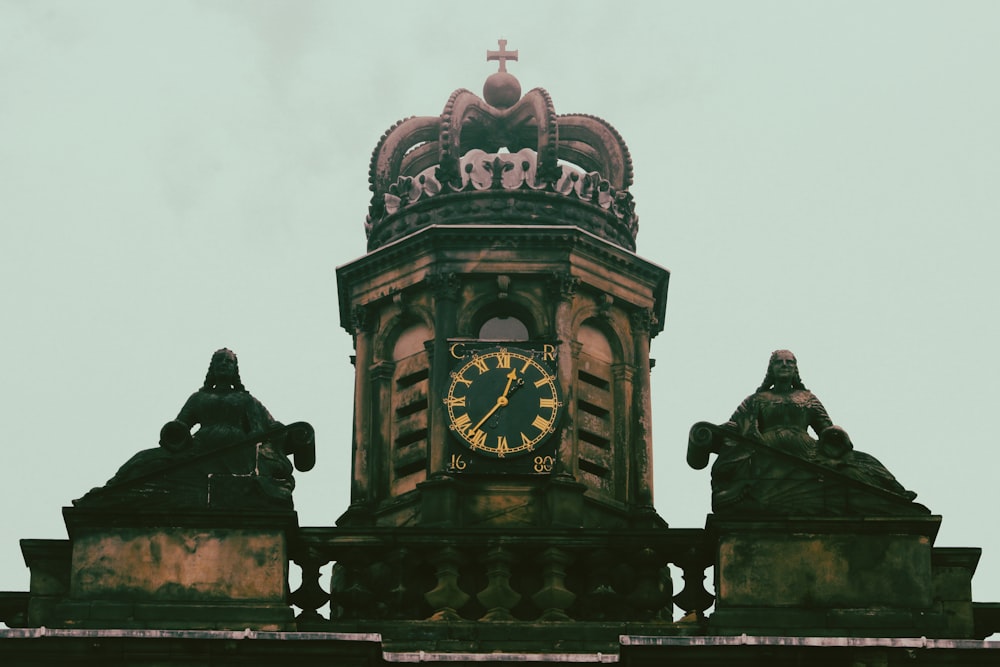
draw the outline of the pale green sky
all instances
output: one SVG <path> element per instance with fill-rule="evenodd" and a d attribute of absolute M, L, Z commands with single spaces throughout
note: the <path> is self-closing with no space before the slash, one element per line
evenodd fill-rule
<path fill-rule="evenodd" d="M 338 325 L 334 268 L 364 254 L 368 159 L 382 132 L 403 116 L 439 114 L 454 88 L 479 90 L 494 66 L 483 57 L 502 35 L 522 59 L 509 67 L 525 88 L 546 87 L 559 113 L 597 114 L 612 123 L 629 143 L 635 166 L 640 255 L 672 270 L 665 331 L 653 343 L 656 506 L 673 527 L 701 527 L 710 505 L 708 471 L 691 471 L 684 462 L 687 429 L 697 420 L 724 421 L 761 379 L 773 348 L 795 350 L 805 381 L 861 450 L 874 454 L 944 520 L 937 545 L 985 548 L 973 592 L 979 601 L 1000 600 L 1000 532 L 993 527 L 1000 456 L 993 421 L 1000 405 L 996 261 L 1000 214 L 1000 2 L 843 1 L 389 3 L 0 0 L 0 311 L 4 315 L 0 367 L 7 473 L 0 497 L 6 510 L 0 546 L 0 590 L 27 590 L 18 538 L 64 538 L 60 507 L 104 481 L 135 451 L 155 445 L 159 428 L 200 384 L 212 351 L 226 345 L 239 353 L 244 383 L 281 421 L 308 420 L 316 427 L 320 459 L 315 470 L 299 475 L 296 501 L 302 525 L 330 525 L 348 505 L 352 390 L 351 339 Z"/>

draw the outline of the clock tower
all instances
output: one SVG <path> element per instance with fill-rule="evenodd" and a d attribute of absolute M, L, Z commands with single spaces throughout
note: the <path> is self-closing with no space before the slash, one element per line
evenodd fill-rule
<path fill-rule="evenodd" d="M 338 523 L 345 526 L 394 526 L 616 528 L 665 525 L 653 509 L 649 344 L 662 329 L 669 273 L 634 254 L 637 219 L 631 194 L 632 163 L 624 140 L 608 122 L 590 115 L 557 113 L 548 92 L 538 87 L 522 95 L 519 81 L 505 69 L 518 52 L 501 48 L 486 55 L 501 66 L 485 83 L 482 98 L 463 88 L 452 93 L 439 116 L 410 117 L 391 126 L 375 147 L 370 166 L 371 203 L 367 220 L 368 254 L 337 269 L 342 324 L 354 335 L 355 396 L 351 506 Z"/>

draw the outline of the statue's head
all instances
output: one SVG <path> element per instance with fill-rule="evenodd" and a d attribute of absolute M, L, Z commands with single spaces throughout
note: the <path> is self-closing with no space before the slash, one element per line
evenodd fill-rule
<path fill-rule="evenodd" d="M 245 389 L 240 380 L 237 357 L 234 352 L 226 348 L 221 348 L 214 353 L 211 360 L 203 389 L 214 389 L 231 388 L 241 391 Z"/>
<path fill-rule="evenodd" d="M 772 387 L 776 384 L 788 383 L 795 389 L 805 389 L 800 377 L 795 356 L 790 350 L 779 349 L 774 351 L 771 355 L 766 376 L 758 391 L 762 391 Z"/>

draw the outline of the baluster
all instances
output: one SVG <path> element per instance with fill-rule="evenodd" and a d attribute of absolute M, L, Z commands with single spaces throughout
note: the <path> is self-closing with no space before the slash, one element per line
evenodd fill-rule
<path fill-rule="evenodd" d="M 512 589 L 509 584 L 511 575 L 511 563 L 514 557 L 510 552 L 502 547 L 497 546 L 490 549 L 484 559 L 487 568 L 488 584 L 477 596 L 478 601 L 488 610 L 479 620 L 488 621 L 511 621 L 515 619 L 510 610 L 520 601 L 521 595 Z"/>
<path fill-rule="evenodd" d="M 621 605 L 620 596 L 615 590 L 612 580 L 612 569 L 616 563 L 614 555 L 607 549 L 597 549 L 589 554 L 587 558 L 587 589 L 582 601 L 587 620 L 602 620 L 616 616 Z"/>
<path fill-rule="evenodd" d="M 685 620 L 690 617 L 697 621 L 704 620 L 704 611 L 714 603 L 715 597 L 705 589 L 704 583 L 706 576 L 705 571 L 712 563 L 696 550 L 693 548 L 686 551 L 675 559 L 675 564 L 682 569 L 684 582 L 684 589 L 674 597 L 674 603 L 685 612 Z"/>
<path fill-rule="evenodd" d="M 404 547 L 400 547 L 391 551 L 386 559 L 391 579 L 387 588 L 387 611 L 390 618 L 403 619 L 416 619 L 418 610 L 421 605 L 419 593 L 414 588 L 412 584 L 417 557 L 411 550 Z"/>
<path fill-rule="evenodd" d="M 372 608 L 374 604 L 375 596 L 366 580 L 366 571 L 370 564 L 370 556 L 358 549 L 347 549 L 341 555 L 334 567 L 331 589 L 331 603 L 340 607 L 339 617 L 359 619 L 372 617 Z M 336 615 L 331 609 L 331 619 Z"/>
<path fill-rule="evenodd" d="M 300 627 L 307 624 L 320 623 L 326 620 L 317 610 L 330 600 L 330 595 L 322 587 L 319 582 L 321 574 L 319 569 L 330 560 L 322 555 L 317 549 L 311 546 L 305 548 L 303 553 L 298 554 L 293 560 L 301 568 L 301 584 L 289 597 L 290 602 L 303 610 L 296 617 L 296 622 Z"/>
<path fill-rule="evenodd" d="M 423 596 L 435 611 L 428 620 L 462 620 L 457 610 L 466 604 L 471 597 L 458 586 L 459 568 L 463 559 L 462 555 L 454 548 L 449 546 L 442 549 L 432 556 L 431 562 L 436 566 L 437 586 Z"/>
<path fill-rule="evenodd" d="M 532 600 L 543 610 L 538 620 L 543 621 L 567 621 L 572 620 L 565 611 L 576 599 L 576 595 L 565 586 L 566 568 L 572 561 L 572 557 L 564 551 L 554 547 L 546 550 L 540 555 L 543 577 L 543 587 L 532 596 Z"/>
<path fill-rule="evenodd" d="M 670 608 L 664 609 L 672 598 L 671 581 L 668 574 L 665 578 L 662 571 L 666 566 L 665 560 L 654 550 L 648 547 L 642 549 L 633 557 L 636 567 L 637 574 L 635 587 L 628 597 L 629 601 L 643 619 L 660 618 L 665 610 L 666 616 L 665 620 L 671 620 L 672 612 Z"/>

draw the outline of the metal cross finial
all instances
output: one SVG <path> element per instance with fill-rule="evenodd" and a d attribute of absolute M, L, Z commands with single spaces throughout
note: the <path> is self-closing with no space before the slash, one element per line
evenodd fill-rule
<path fill-rule="evenodd" d="M 508 51 L 506 49 L 507 39 L 499 39 L 498 42 L 500 50 L 494 51 L 487 50 L 487 61 L 499 60 L 499 72 L 506 72 L 506 60 L 518 61 L 518 50 Z"/>

